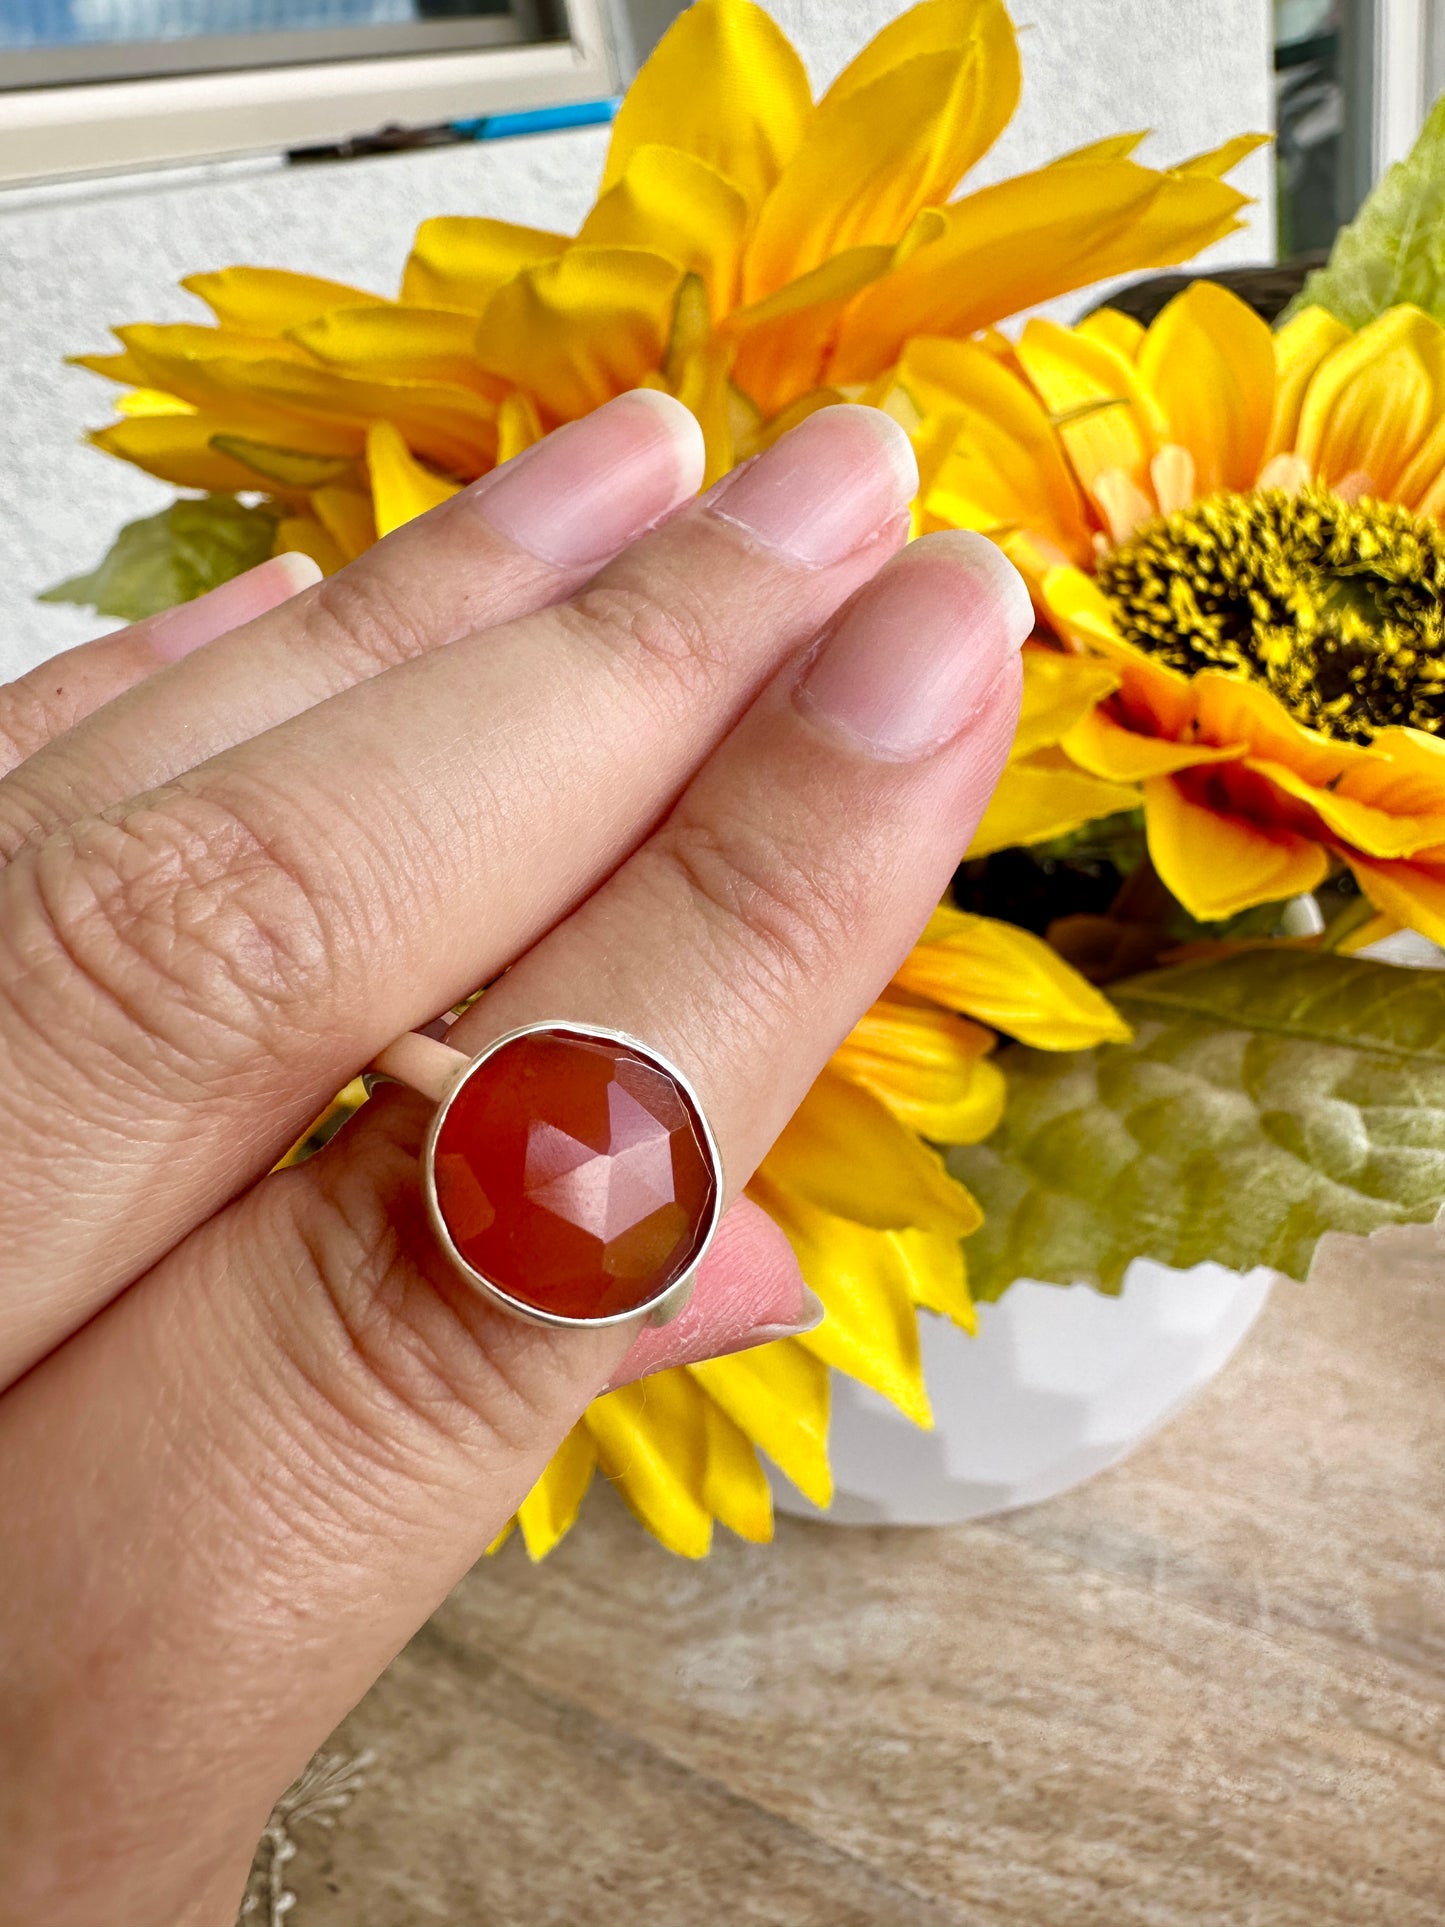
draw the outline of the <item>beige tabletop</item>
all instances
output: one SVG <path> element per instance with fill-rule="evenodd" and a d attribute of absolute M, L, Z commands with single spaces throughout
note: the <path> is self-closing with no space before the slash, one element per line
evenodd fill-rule
<path fill-rule="evenodd" d="M 609 1493 L 593 1494 L 580 1529 L 540 1568 L 515 1544 L 474 1571 L 341 1729 L 332 1748 L 375 1756 L 333 1828 L 297 1823 L 288 1927 L 1104 1927 L 1441 1927 L 1445 1909 L 1445 1260 L 1423 1231 L 1382 1250 L 1353 1246 L 1310 1286 L 1280 1284 L 1246 1346 L 1190 1410 L 1128 1463 L 1065 1498 L 983 1524 L 942 1530 L 852 1529 L 782 1520 L 771 1548 L 723 1540 L 707 1564 L 685 1565 L 651 1544 Z"/>

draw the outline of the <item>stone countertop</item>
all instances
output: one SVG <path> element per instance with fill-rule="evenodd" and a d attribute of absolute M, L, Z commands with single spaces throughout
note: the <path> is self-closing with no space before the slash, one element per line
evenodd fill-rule
<path fill-rule="evenodd" d="M 514 1543 L 474 1571 L 336 1734 L 335 1751 L 376 1756 L 334 1828 L 297 1824 L 292 1927 L 1071 1927 L 1441 1927 L 1445 1903 L 1445 1259 L 1424 1230 L 1340 1258 L 1309 1286 L 1280 1284 L 1242 1352 L 1188 1412 L 1128 1463 L 1070 1496 L 960 1529 L 848 1529 L 781 1519 L 770 1549 L 722 1538 L 707 1564 L 682 1564 L 648 1541 L 609 1493 L 594 1493 L 579 1530 L 540 1568 Z"/>

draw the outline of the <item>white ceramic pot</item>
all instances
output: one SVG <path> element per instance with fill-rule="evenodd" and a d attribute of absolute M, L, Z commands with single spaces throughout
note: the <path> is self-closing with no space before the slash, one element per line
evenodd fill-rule
<path fill-rule="evenodd" d="M 918 1429 L 878 1395 L 835 1373 L 831 1440 L 836 1496 L 829 1512 L 819 1512 L 780 1476 L 774 1479 L 774 1498 L 782 1511 L 847 1524 L 921 1525 L 959 1522 L 1037 1502 L 1070 1489 L 1122 1459 L 1166 1422 L 1223 1367 L 1263 1308 L 1274 1274 L 1260 1267 L 1243 1275 L 1211 1262 L 1183 1272 L 1140 1258 L 1130 1266 L 1120 1295 L 1020 1280 L 997 1303 L 980 1306 L 977 1339 L 930 1315 L 920 1316 L 925 1374 L 936 1423 L 931 1433 Z"/>

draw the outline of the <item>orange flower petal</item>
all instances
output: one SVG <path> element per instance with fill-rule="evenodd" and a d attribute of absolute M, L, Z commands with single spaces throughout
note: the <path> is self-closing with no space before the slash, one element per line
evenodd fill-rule
<path fill-rule="evenodd" d="M 1146 827 L 1150 857 L 1162 881 L 1192 915 L 1204 922 L 1224 919 L 1257 904 L 1285 899 L 1317 888 L 1329 874 L 1329 856 L 1318 844 L 1284 829 L 1265 829 L 1240 817 L 1219 813 L 1193 795 L 1176 776 L 1159 776 L 1144 785 Z"/>
<path fill-rule="evenodd" d="M 1246 754 L 1245 744 L 1219 747 L 1147 734 L 1124 726 L 1104 708 L 1095 708 L 1081 718 L 1063 738 L 1063 747 L 1072 760 L 1091 773 L 1121 783 L 1132 783 L 1194 767 L 1235 760 Z"/>

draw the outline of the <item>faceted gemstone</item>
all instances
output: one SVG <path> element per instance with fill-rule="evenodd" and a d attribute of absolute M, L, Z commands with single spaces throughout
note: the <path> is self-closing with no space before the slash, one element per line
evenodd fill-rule
<path fill-rule="evenodd" d="M 507 1294 L 528 1305 L 565 1317 L 596 1318 L 633 1310 L 655 1299 L 688 1270 L 700 1250 L 715 1205 L 715 1178 L 694 1106 L 674 1078 L 626 1045 L 562 1029 L 528 1034 L 504 1045 L 473 1070 L 451 1100 L 434 1145 L 437 1204 L 453 1243 L 466 1262 Z"/>

